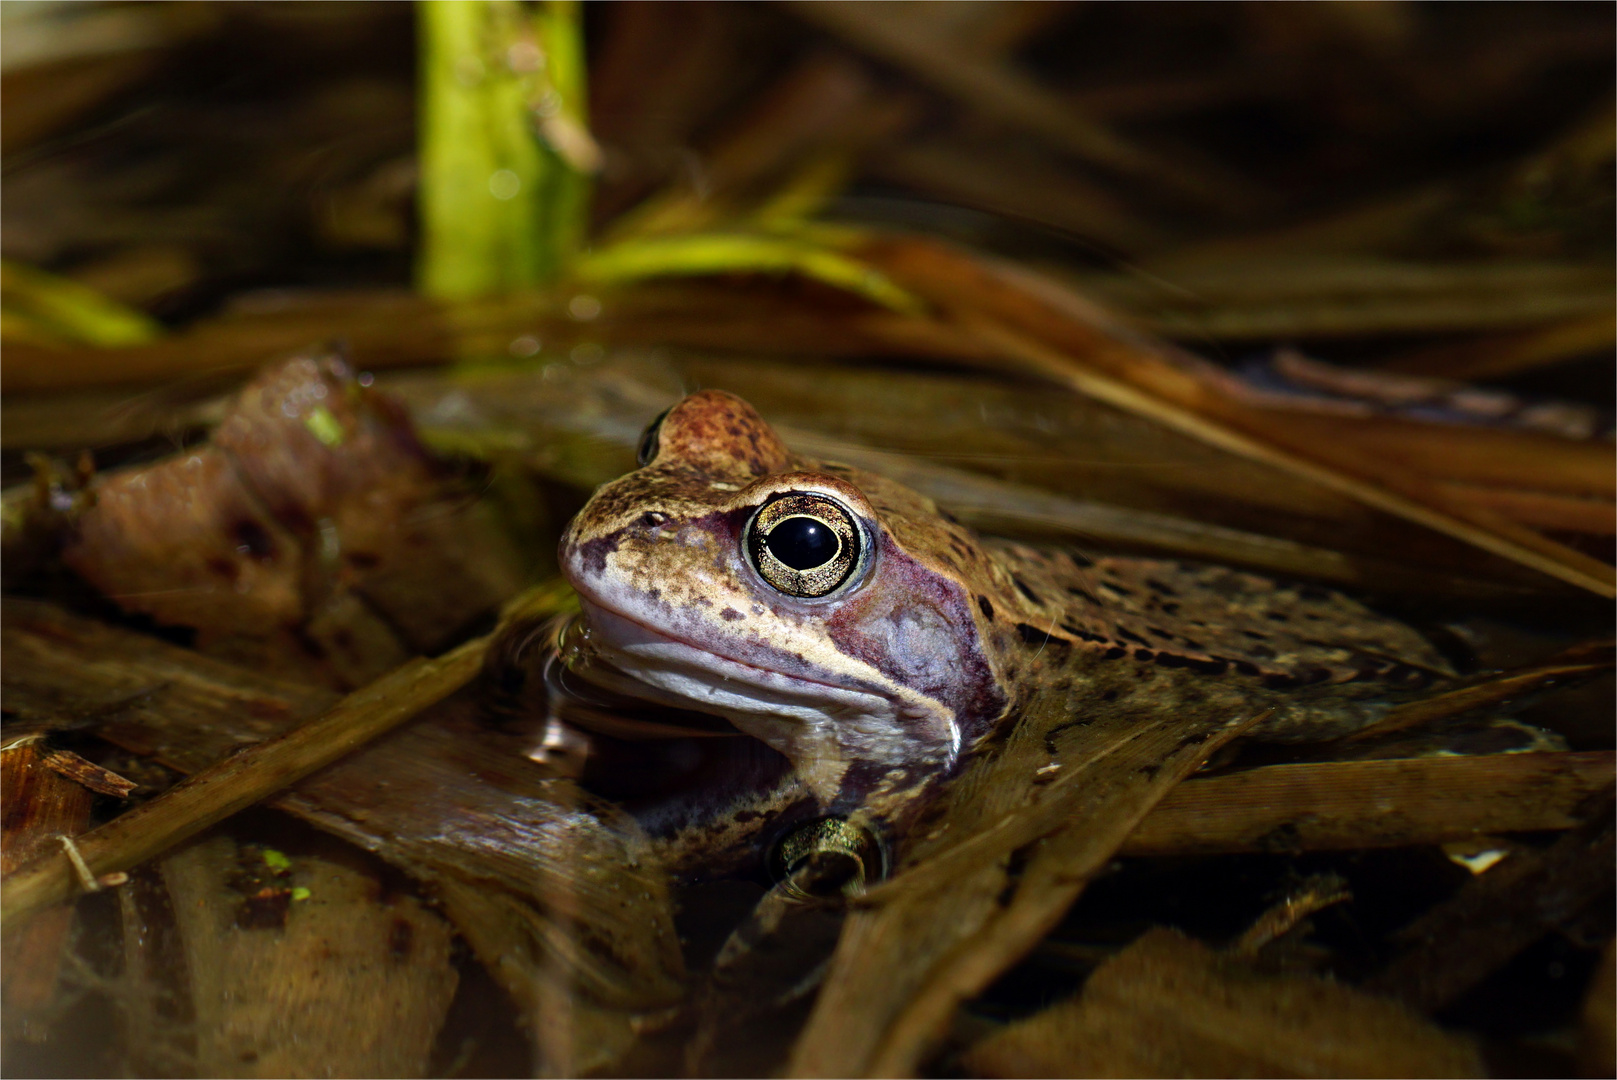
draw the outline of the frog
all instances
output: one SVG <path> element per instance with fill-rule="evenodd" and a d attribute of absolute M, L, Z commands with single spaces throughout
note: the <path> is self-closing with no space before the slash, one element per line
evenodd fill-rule
<path fill-rule="evenodd" d="M 719 719 L 748 744 L 738 774 L 764 779 L 750 794 L 729 788 L 701 814 L 664 814 L 659 839 L 675 864 L 761 846 L 787 822 L 819 828 L 857 813 L 886 837 L 901 836 L 946 782 L 1006 730 L 1034 691 L 1052 689 L 1070 697 L 1075 713 L 1119 707 L 1264 714 L 1252 737 L 1283 742 L 1328 740 L 1372 725 L 1394 703 L 1456 677 L 1445 655 L 1416 629 L 1334 590 L 1218 565 L 1032 545 L 979 534 L 918 492 L 875 473 L 795 455 L 749 403 L 722 390 L 691 393 L 655 420 L 642 437 L 634 471 L 597 489 L 559 539 L 559 565 L 578 596 L 581 613 L 556 639 L 563 674 L 577 693 Z"/>

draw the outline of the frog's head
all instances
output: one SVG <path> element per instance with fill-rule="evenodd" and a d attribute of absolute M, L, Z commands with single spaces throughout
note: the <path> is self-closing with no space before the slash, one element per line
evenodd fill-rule
<path fill-rule="evenodd" d="M 560 545 L 561 566 L 583 600 L 587 678 L 633 696 L 717 714 L 786 754 L 821 795 L 835 791 L 851 763 L 929 771 L 950 766 L 965 743 L 987 730 L 1006 705 L 981 639 L 969 586 L 983 556 L 969 533 L 945 518 L 929 500 L 880 477 L 795 458 L 749 404 L 725 392 L 703 391 L 686 398 L 653 423 L 641 441 L 639 470 L 600 488 L 567 528 Z"/>

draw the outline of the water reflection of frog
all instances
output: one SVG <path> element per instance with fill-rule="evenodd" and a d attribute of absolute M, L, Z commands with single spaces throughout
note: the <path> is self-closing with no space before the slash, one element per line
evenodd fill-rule
<path fill-rule="evenodd" d="M 794 456 L 747 403 L 720 391 L 688 396 L 652 425 L 642 442 L 639 470 L 600 488 L 568 527 L 561 543 L 562 566 L 583 602 L 583 617 L 562 638 L 568 676 L 621 697 L 720 717 L 791 763 L 757 748 L 724 751 L 742 759 L 706 813 L 662 814 L 659 827 L 676 865 L 745 848 L 779 834 L 781 821 L 860 812 L 888 831 L 901 831 L 943 779 L 1007 722 L 1036 686 L 1071 694 L 1076 715 L 1113 709 L 1272 711 L 1259 734 L 1280 741 L 1326 738 L 1372 723 L 1395 699 L 1452 674 L 1442 657 L 1415 631 L 1335 593 L 1220 567 L 1042 549 L 977 536 L 919 494 L 876 475 Z"/>

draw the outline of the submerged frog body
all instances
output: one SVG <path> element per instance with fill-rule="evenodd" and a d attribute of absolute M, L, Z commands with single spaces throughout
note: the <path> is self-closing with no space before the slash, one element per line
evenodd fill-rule
<path fill-rule="evenodd" d="M 861 807 L 900 829 L 929 790 L 1012 718 L 1032 690 L 1051 686 L 1099 710 L 1124 699 L 1162 710 L 1272 711 L 1259 734 L 1280 741 L 1330 738 L 1371 723 L 1403 692 L 1452 674 L 1439 654 L 1414 630 L 1327 590 L 1287 585 L 1232 569 L 1136 558 L 1096 557 L 981 538 L 917 493 L 877 475 L 794 456 L 749 405 L 728 393 L 704 391 L 685 398 L 647 431 L 638 470 L 599 489 L 566 530 L 559 548 L 563 569 L 583 602 L 582 626 L 569 646 L 568 667 L 585 681 L 629 697 L 720 716 L 790 759 L 800 795 L 823 814 Z"/>

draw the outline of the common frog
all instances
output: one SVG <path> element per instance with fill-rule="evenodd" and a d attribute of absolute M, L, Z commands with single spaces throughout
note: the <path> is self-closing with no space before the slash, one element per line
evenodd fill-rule
<path fill-rule="evenodd" d="M 600 488 L 567 528 L 559 546 L 562 569 L 582 600 L 582 617 L 560 638 L 567 677 L 624 698 L 717 716 L 790 760 L 790 774 L 702 819 L 676 815 L 661 826 L 675 856 L 768 842 L 782 816 L 798 821 L 859 812 L 900 834 L 941 782 L 1014 719 L 1032 689 L 1045 686 L 1071 696 L 1075 713 L 1119 708 L 1271 713 L 1256 733 L 1273 740 L 1317 740 L 1366 726 L 1401 696 L 1453 674 L 1442 656 L 1416 631 L 1336 592 L 1215 566 L 1036 547 L 978 536 L 927 499 L 881 476 L 793 455 L 747 402 L 710 389 L 682 399 L 645 432 L 638 470 Z"/>

